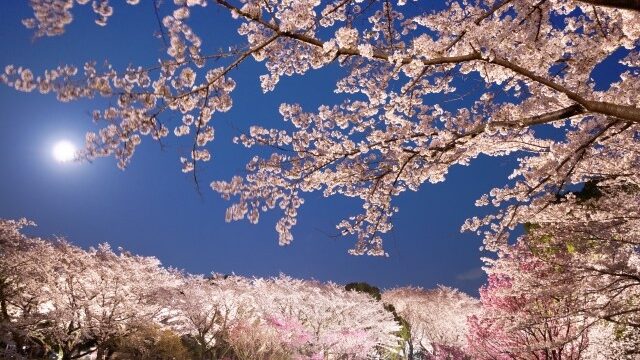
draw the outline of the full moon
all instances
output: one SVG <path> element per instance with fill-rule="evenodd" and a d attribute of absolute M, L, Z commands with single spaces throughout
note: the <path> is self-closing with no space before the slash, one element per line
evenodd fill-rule
<path fill-rule="evenodd" d="M 68 162 L 74 160 L 76 152 L 76 147 L 69 141 L 64 140 L 57 142 L 53 149 L 53 156 L 56 161 L 61 162 Z"/>

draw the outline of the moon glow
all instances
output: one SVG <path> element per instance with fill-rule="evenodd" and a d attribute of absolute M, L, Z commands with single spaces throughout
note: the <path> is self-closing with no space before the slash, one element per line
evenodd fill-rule
<path fill-rule="evenodd" d="M 76 147 L 69 141 L 64 140 L 56 143 L 53 149 L 53 156 L 55 160 L 62 163 L 71 161 L 75 159 L 76 151 Z"/>

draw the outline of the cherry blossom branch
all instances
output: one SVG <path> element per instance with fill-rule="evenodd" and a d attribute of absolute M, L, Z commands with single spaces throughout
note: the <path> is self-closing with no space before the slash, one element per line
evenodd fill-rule
<path fill-rule="evenodd" d="M 569 98 L 583 106 L 589 111 L 619 118 L 625 120 L 640 123 L 640 108 L 627 105 L 621 105 L 604 102 L 589 100 L 563 86 L 505 59 L 495 56 L 484 57 L 479 51 L 475 51 L 465 55 L 427 59 L 421 60 L 423 66 L 451 64 L 456 64 L 473 61 L 482 61 L 500 66 L 511 70 L 516 73 L 564 94 Z M 302 34 L 281 31 L 278 26 L 264 20 L 257 15 L 243 11 L 225 0 L 216 0 L 216 2 L 234 12 L 248 19 L 258 23 L 272 30 L 279 35 L 290 38 L 318 47 L 322 48 L 324 44 L 321 40 Z M 337 55 L 363 56 L 358 49 L 341 47 L 337 49 Z M 379 60 L 390 61 L 392 57 L 380 51 L 374 51 L 372 57 Z M 401 64 L 409 64 L 414 60 L 408 56 L 400 60 Z"/>
<path fill-rule="evenodd" d="M 516 64 L 496 56 L 495 58 L 481 58 L 481 60 L 499 65 L 512 71 L 546 86 L 566 95 L 567 97 L 581 105 L 591 112 L 598 113 L 637 123 L 640 123 L 640 108 L 632 106 L 615 104 L 604 102 L 588 100 L 576 93 L 548 79 L 538 75 Z"/>

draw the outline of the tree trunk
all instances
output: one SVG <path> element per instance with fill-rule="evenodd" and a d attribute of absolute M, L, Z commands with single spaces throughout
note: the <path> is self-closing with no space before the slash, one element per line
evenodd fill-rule
<path fill-rule="evenodd" d="M 104 352 L 104 347 L 99 345 L 97 348 L 96 356 L 96 360 L 102 360 L 104 359 L 104 355 L 105 351 Z"/>
<path fill-rule="evenodd" d="M 408 343 L 409 350 L 408 359 L 413 360 L 414 356 L 414 353 L 413 344 L 411 340 L 409 340 Z"/>
<path fill-rule="evenodd" d="M 1 313 L 0 316 L 0 321 L 9 321 L 9 318 L 7 306 L 7 296 L 5 290 L 8 286 L 7 282 L 3 278 L 1 282 L 0 280 L 0 309 Z"/>
<path fill-rule="evenodd" d="M 63 357 L 62 355 L 62 360 L 72 360 L 71 353 L 70 349 L 66 349 L 66 348 L 62 350 Z M 60 351 L 60 349 L 57 350 Z"/>

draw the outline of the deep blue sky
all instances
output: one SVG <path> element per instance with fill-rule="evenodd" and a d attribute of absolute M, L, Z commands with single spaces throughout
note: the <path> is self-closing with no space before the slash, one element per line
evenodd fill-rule
<path fill-rule="evenodd" d="M 214 158 L 198 176 L 203 184 L 202 198 L 195 190 L 192 178 L 181 173 L 178 157 L 183 149 L 170 138 L 166 149 L 160 150 L 159 145 L 146 138 L 127 171 L 117 169 L 114 158 L 100 159 L 91 164 L 59 164 L 52 159 L 51 150 L 56 140 L 67 139 L 81 145 L 84 132 L 96 128 L 87 114 L 93 109 L 92 102 L 59 103 L 51 96 L 19 93 L 0 86 L 0 218 L 28 217 L 40 225 L 30 233 L 46 236 L 56 233 L 85 248 L 105 241 L 139 254 L 156 256 L 166 265 L 200 273 L 219 272 L 255 276 L 271 276 L 282 272 L 292 276 L 337 282 L 366 281 L 384 288 L 407 285 L 430 288 L 440 284 L 456 287 L 474 295 L 485 279 L 480 270 L 480 239 L 472 234 L 460 234 L 459 229 L 465 218 L 482 212 L 472 204 L 481 194 L 503 183 L 513 164 L 513 159 L 479 159 L 469 167 L 455 167 L 444 184 L 425 186 L 419 193 L 406 193 L 399 200 L 400 211 L 395 220 L 395 230 L 385 238 L 389 258 L 357 257 L 346 255 L 354 239 L 330 237 L 338 220 L 358 210 L 359 202 L 341 199 L 322 199 L 319 194 L 307 195 L 290 247 L 279 247 L 274 229 L 276 214 L 262 215 L 260 225 L 251 225 L 246 222 L 224 223 L 224 210 L 229 205 L 206 186 L 211 180 L 226 179 L 241 171 L 251 153 L 230 142 L 237 129 L 246 130 L 253 122 L 276 126 L 282 121 L 277 111 L 280 102 L 300 102 L 310 111 L 321 104 L 332 103 L 336 69 L 329 69 L 282 81 L 275 92 L 263 96 L 257 77 L 265 72 L 263 65 L 248 62 L 232 75 L 238 82 L 234 95 L 234 106 L 230 113 L 215 116 L 216 139 L 211 148 Z M 86 60 L 108 60 L 120 67 L 129 64 L 152 65 L 162 51 L 162 43 L 152 35 L 157 29 L 150 1 L 135 7 L 118 7 L 107 28 L 95 27 L 88 9 L 81 9 L 63 37 L 32 40 L 32 33 L 21 25 L 20 20 L 30 15 L 26 1 L 3 1 L 0 5 L 0 65 L 13 64 L 42 69 L 65 63 L 81 65 Z M 238 42 L 234 23 L 226 12 L 210 7 L 198 12 L 194 20 L 211 50 Z"/>

